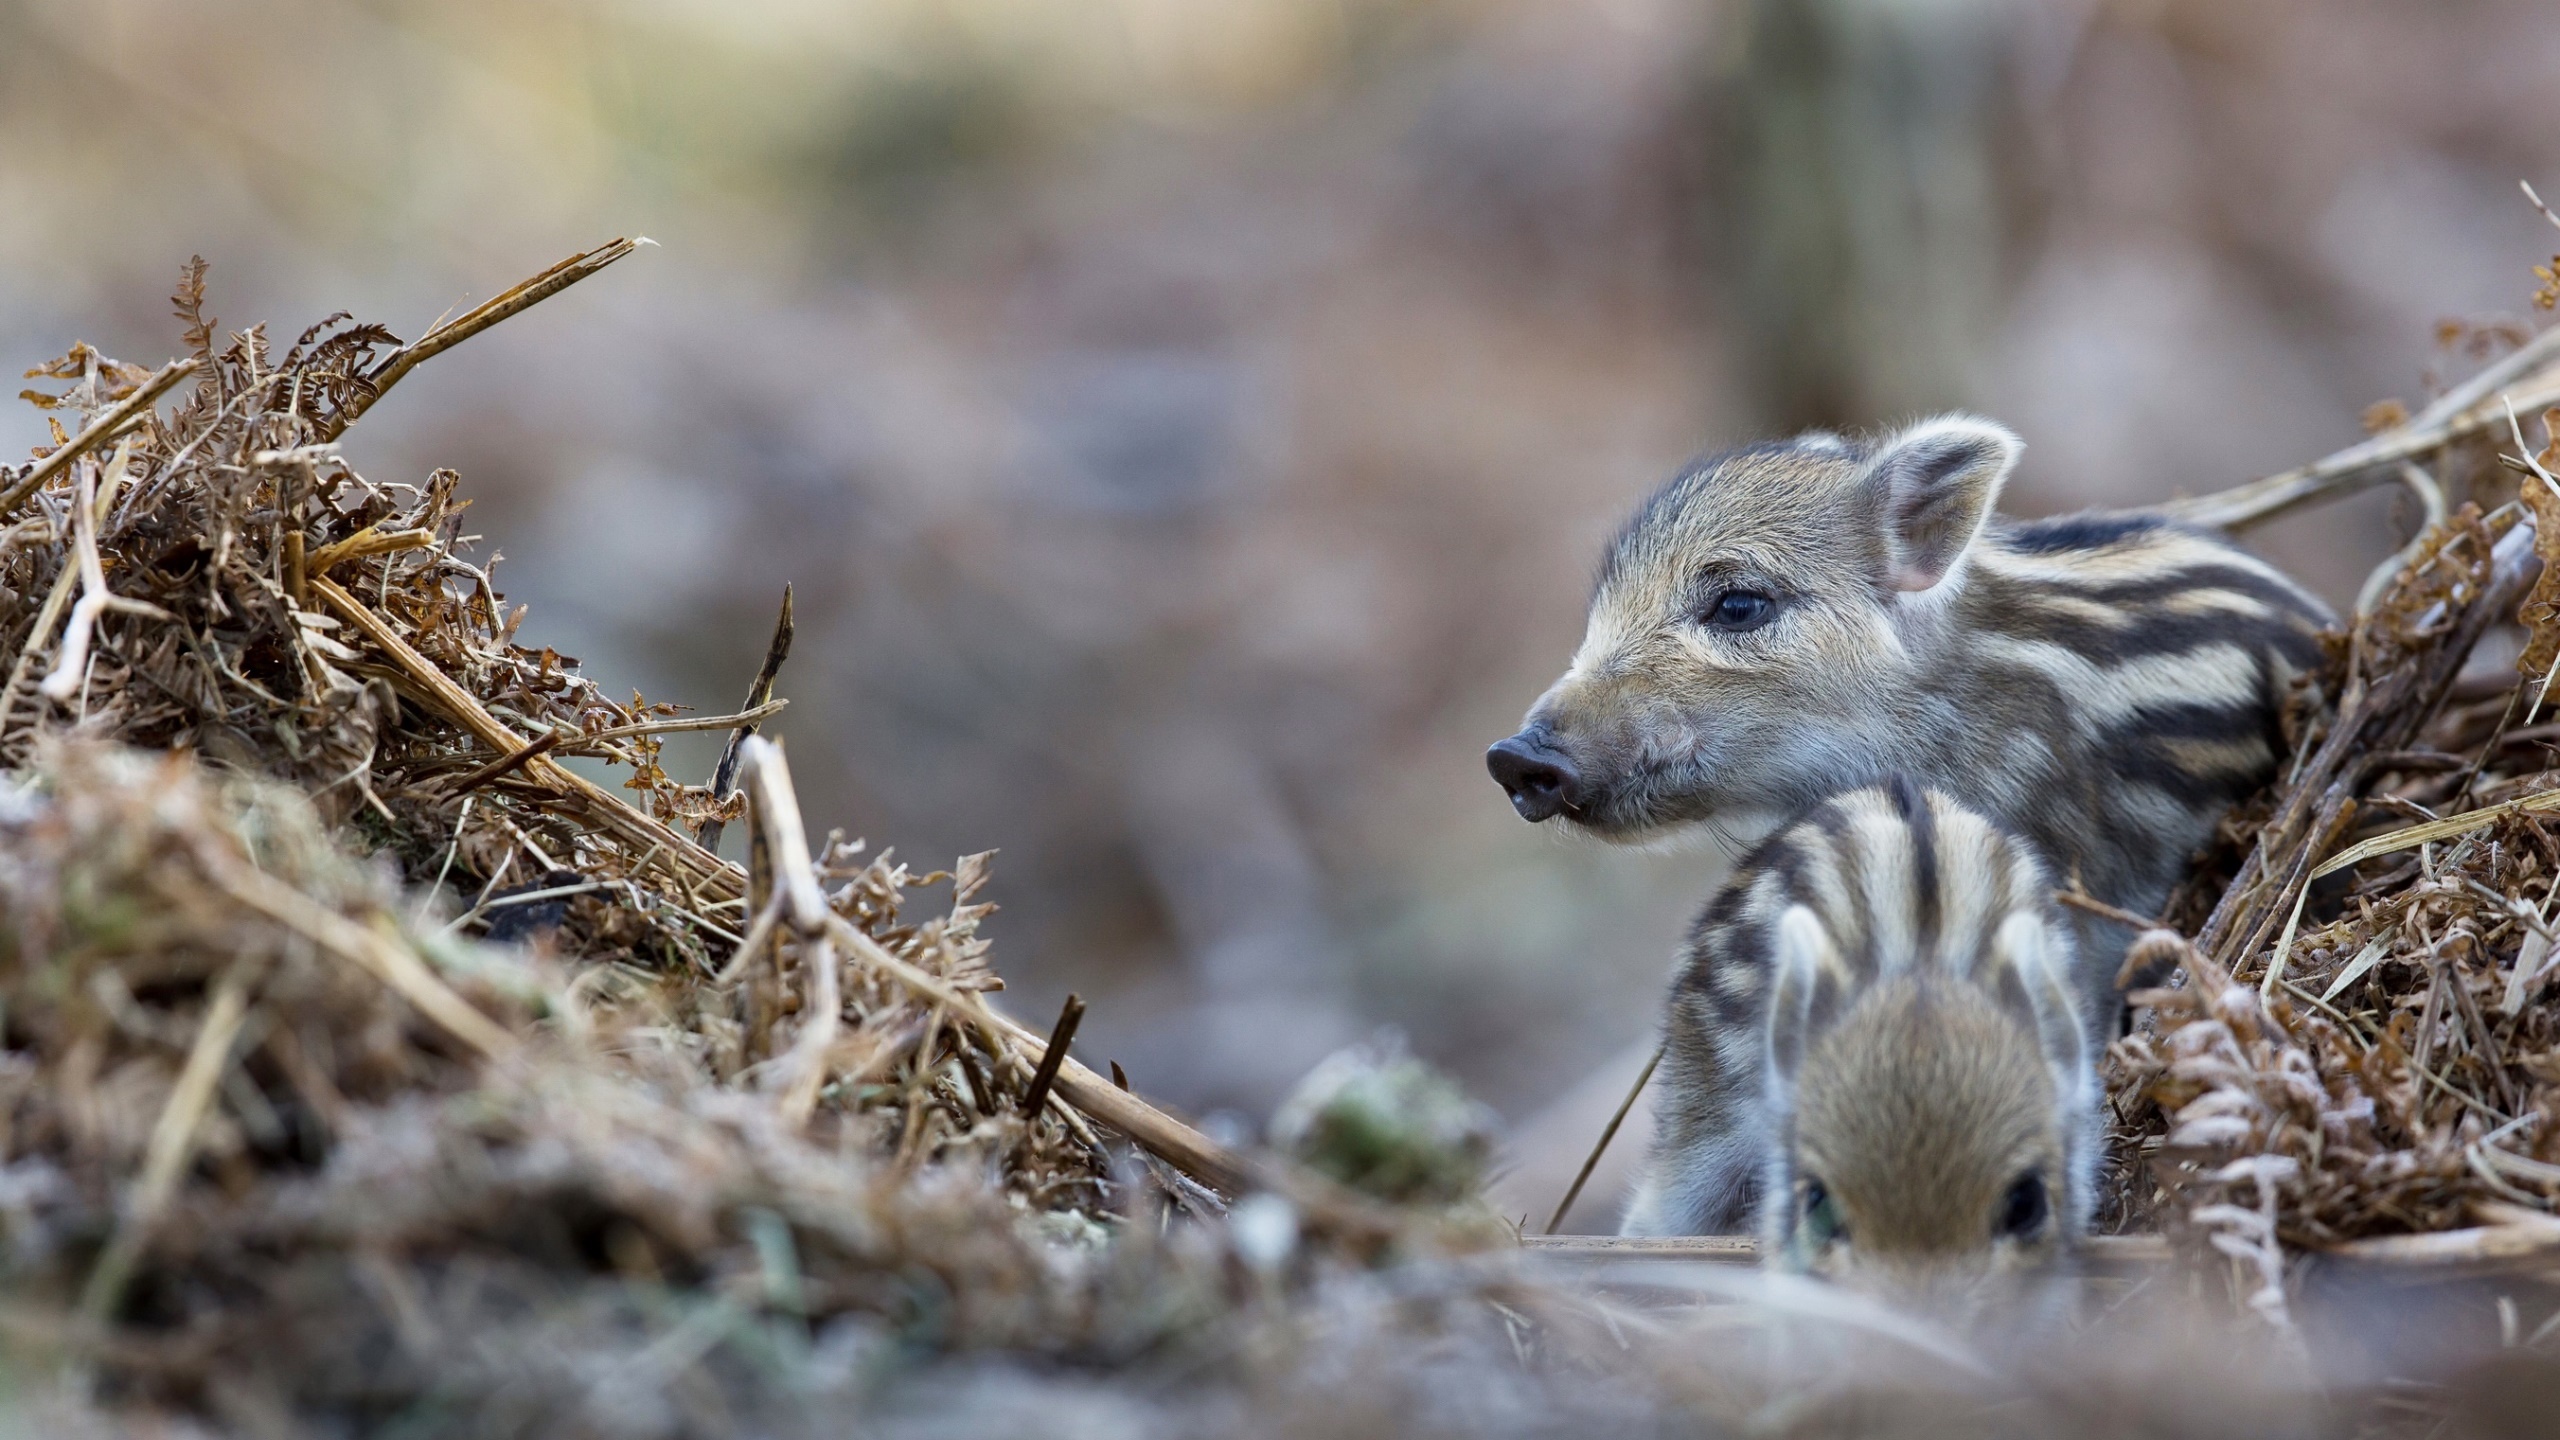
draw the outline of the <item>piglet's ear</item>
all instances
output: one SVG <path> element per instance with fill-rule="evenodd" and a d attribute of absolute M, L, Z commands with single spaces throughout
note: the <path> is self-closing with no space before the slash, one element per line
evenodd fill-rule
<path fill-rule="evenodd" d="M 2000 1002 L 2033 1032 L 2062 1095 L 2076 1095 L 2091 1082 L 2091 1044 L 2086 1021 L 2072 984 L 2073 950 L 2069 939 L 2041 916 L 2024 912 L 2010 915 L 1997 930 L 1990 946 Z"/>
<path fill-rule="evenodd" d="M 1886 582 L 1897 589 L 1917 592 L 1935 588 L 1952 573 L 1982 527 L 2023 447 L 2016 434 L 1994 422 L 1969 415 L 1947 415 L 1915 424 L 1881 444 L 1868 463 L 1867 482 L 1878 500 L 1885 530 Z"/>
<path fill-rule="evenodd" d="M 1773 981 L 1769 1017 L 1769 1056 L 1780 1080 L 1792 1083 L 1816 1034 L 1827 1023 L 1842 991 L 1839 960 L 1827 932 L 1811 910 L 1802 905 L 1792 905 L 1780 917 L 1773 936 Z"/>

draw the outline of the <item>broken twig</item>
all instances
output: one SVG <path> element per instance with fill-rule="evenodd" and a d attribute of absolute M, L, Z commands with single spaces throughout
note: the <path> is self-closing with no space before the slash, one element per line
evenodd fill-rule
<path fill-rule="evenodd" d="M 786 583 L 778 618 L 759 671 L 749 687 L 741 717 L 718 762 L 710 788 L 710 799 L 723 802 L 734 790 L 741 749 L 747 740 L 757 734 L 757 723 L 766 712 L 781 667 L 787 660 L 795 634 L 792 586 Z M 716 851 L 725 826 L 717 817 L 705 820 L 697 830 L 696 840 L 705 850 Z"/>
<path fill-rule="evenodd" d="M 1546 1229 L 1547 1235 L 1554 1235 L 1579 1197 L 1600 1160 L 1656 1071 L 1664 1053 L 1662 1047 L 1657 1046 L 1619 1106 L 1602 1131 L 1551 1217 Z"/>
<path fill-rule="evenodd" d="M 1079 996 L 1071 993 L 1063 1005 L 1060 1015 L 1046 1043 L 1044 1053 L 1023 1098 L 1022 1113 L 1027 1121 L 1036 1121 L 1049 1096 L 1060 1066 L 1064 1061 L 1085 1010 L 1085 1005 Z"/>
<path fill-rule="evenodd" d="M 412 369 L 448 349 L 595 274 L 650 241 L 619 238 L 562 261 L 461 316 L 434 326 L 417 340 L 394 351 L 365 376 L 365 384 L 345 408 L 318 426 L 318 440 L 334 441 Z"/>

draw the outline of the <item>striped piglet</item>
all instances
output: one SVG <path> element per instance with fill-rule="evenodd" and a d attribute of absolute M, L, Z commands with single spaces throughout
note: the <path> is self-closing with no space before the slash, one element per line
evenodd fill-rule
<path fill-rule="evenodd" d="M 1751 853 L 1696 923 L 1670 993 L 1652 1147 L 1623 1229 L 1636 1236 L 1717 1233 L 1739 1227 L 1753 1208 L 1769 1259 L 1943 1314 L 1972 1316 L 2004 1289 L 2057 1272 L 2088 1219 L 2101 1140 L 2094 1069 L 2096 1008 L 2073 963 L 2073 937 L 2051 899 L 2051 876 L 2024 842 L 1948 796 L 1899 779 L 1825 799 Z"/>

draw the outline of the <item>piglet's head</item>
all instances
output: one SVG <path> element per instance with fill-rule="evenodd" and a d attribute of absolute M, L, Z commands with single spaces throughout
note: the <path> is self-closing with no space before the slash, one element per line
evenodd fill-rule
<path fill-rule="evenodd" d="M 1907 967 L 1865 986 L 1811 911 L 1798 906 L 1779 921 L 1769 1020 L 1769 1083 L 1784 1136 L 1775 1173 L 1764 1177 L 1763 1236 L 1776 1263 L 1861 1290 L 1901 1307 L 1965 1324 L 2053 1301 L 2075 1238 L 2086 1224 L 2094 1188 L 2096 1093 L 2088 1032 L 2072 986 L 2071 942 L 2052 914 L 2011 914 L 1968 967 Z"/>
<path fill-rule="evenodd" d="M 1488 750 L 1487 767 L 1525 820 L 1557 819 L 1610 840 L 1644 841 L 1699 822 L 1792 810 L 1891 767 L 1884 749 L 1914 676 L 1913 645 L 1946 620 L 1947 602 L 1963 587 L 1966 563 L 2022 446 L 2011 432 L 1988 420 L 1954 414 L 1915 424 L 1868 447 L 1823 432 L 1701 460 L 1656 492 L 1625 527 L 1605 557 L 1580 646 L 1566 671 L 1532 707 L 1521 730 Z"/>

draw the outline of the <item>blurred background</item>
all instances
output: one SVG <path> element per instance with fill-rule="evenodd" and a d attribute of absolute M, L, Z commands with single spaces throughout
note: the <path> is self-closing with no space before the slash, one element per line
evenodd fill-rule
<path fill-rule="evenodd" d="M 80 340 L 155 365 L 179 346 L 164 298 L 187 255 L 210 259 L 213 313 L 281 336 L 343 308 L 406 335 L 576 250 L 628 233 L 660 244 L 408 379 L 344 447 L 378 481 L 455 467 L 531 637 L 577 655 L 607 687 L 723 712 L 745 691 L 785 580 L 797 584 L 799 631 L 781 724 L 810 814 L 928 866 L 997 847 L 997 963 L 1035 1024 L 1074 988 L 1094 1006 L 1078 1049 L 1176 1104 L 1251 1121 L 1327 1050 L 1392 1024 L 1506 1115 L 1521 1149 L 1511 1206 L 1542 1215 L 1639 1061 L 1673 940 L 1722 862 L 1576 846 L 1516 820 L 1479 761 L 1568 657 L 1599 545 L 1634 500 L 1694 452 L 1811 424 L 1867 427 L 1957 404 L 2000 416 L 2029 441 L 2009 507 L 2030 514 L 2213 490 L 2353 441 L 2362 409 L 2467 370 L 2476 337 L 2531 324 L 2529 267 L 2560 243 L 2515 186 L 2560 187 L 2560 25 L 2539 0 L 942 0 L 13 0 L 0 7 L 0 352 L 31 365 Z M 2342 604 L 2412 520 L 2381 494 L 2276 526 L 2259 543 Z M 41 443 L 37 412 L 11 407 L 0 452 Z M 707 774 L 718 737 L 688 737 L 668 765 Z M 1605 1182 L 1578 1218 L 1609 1223 Z"/>

